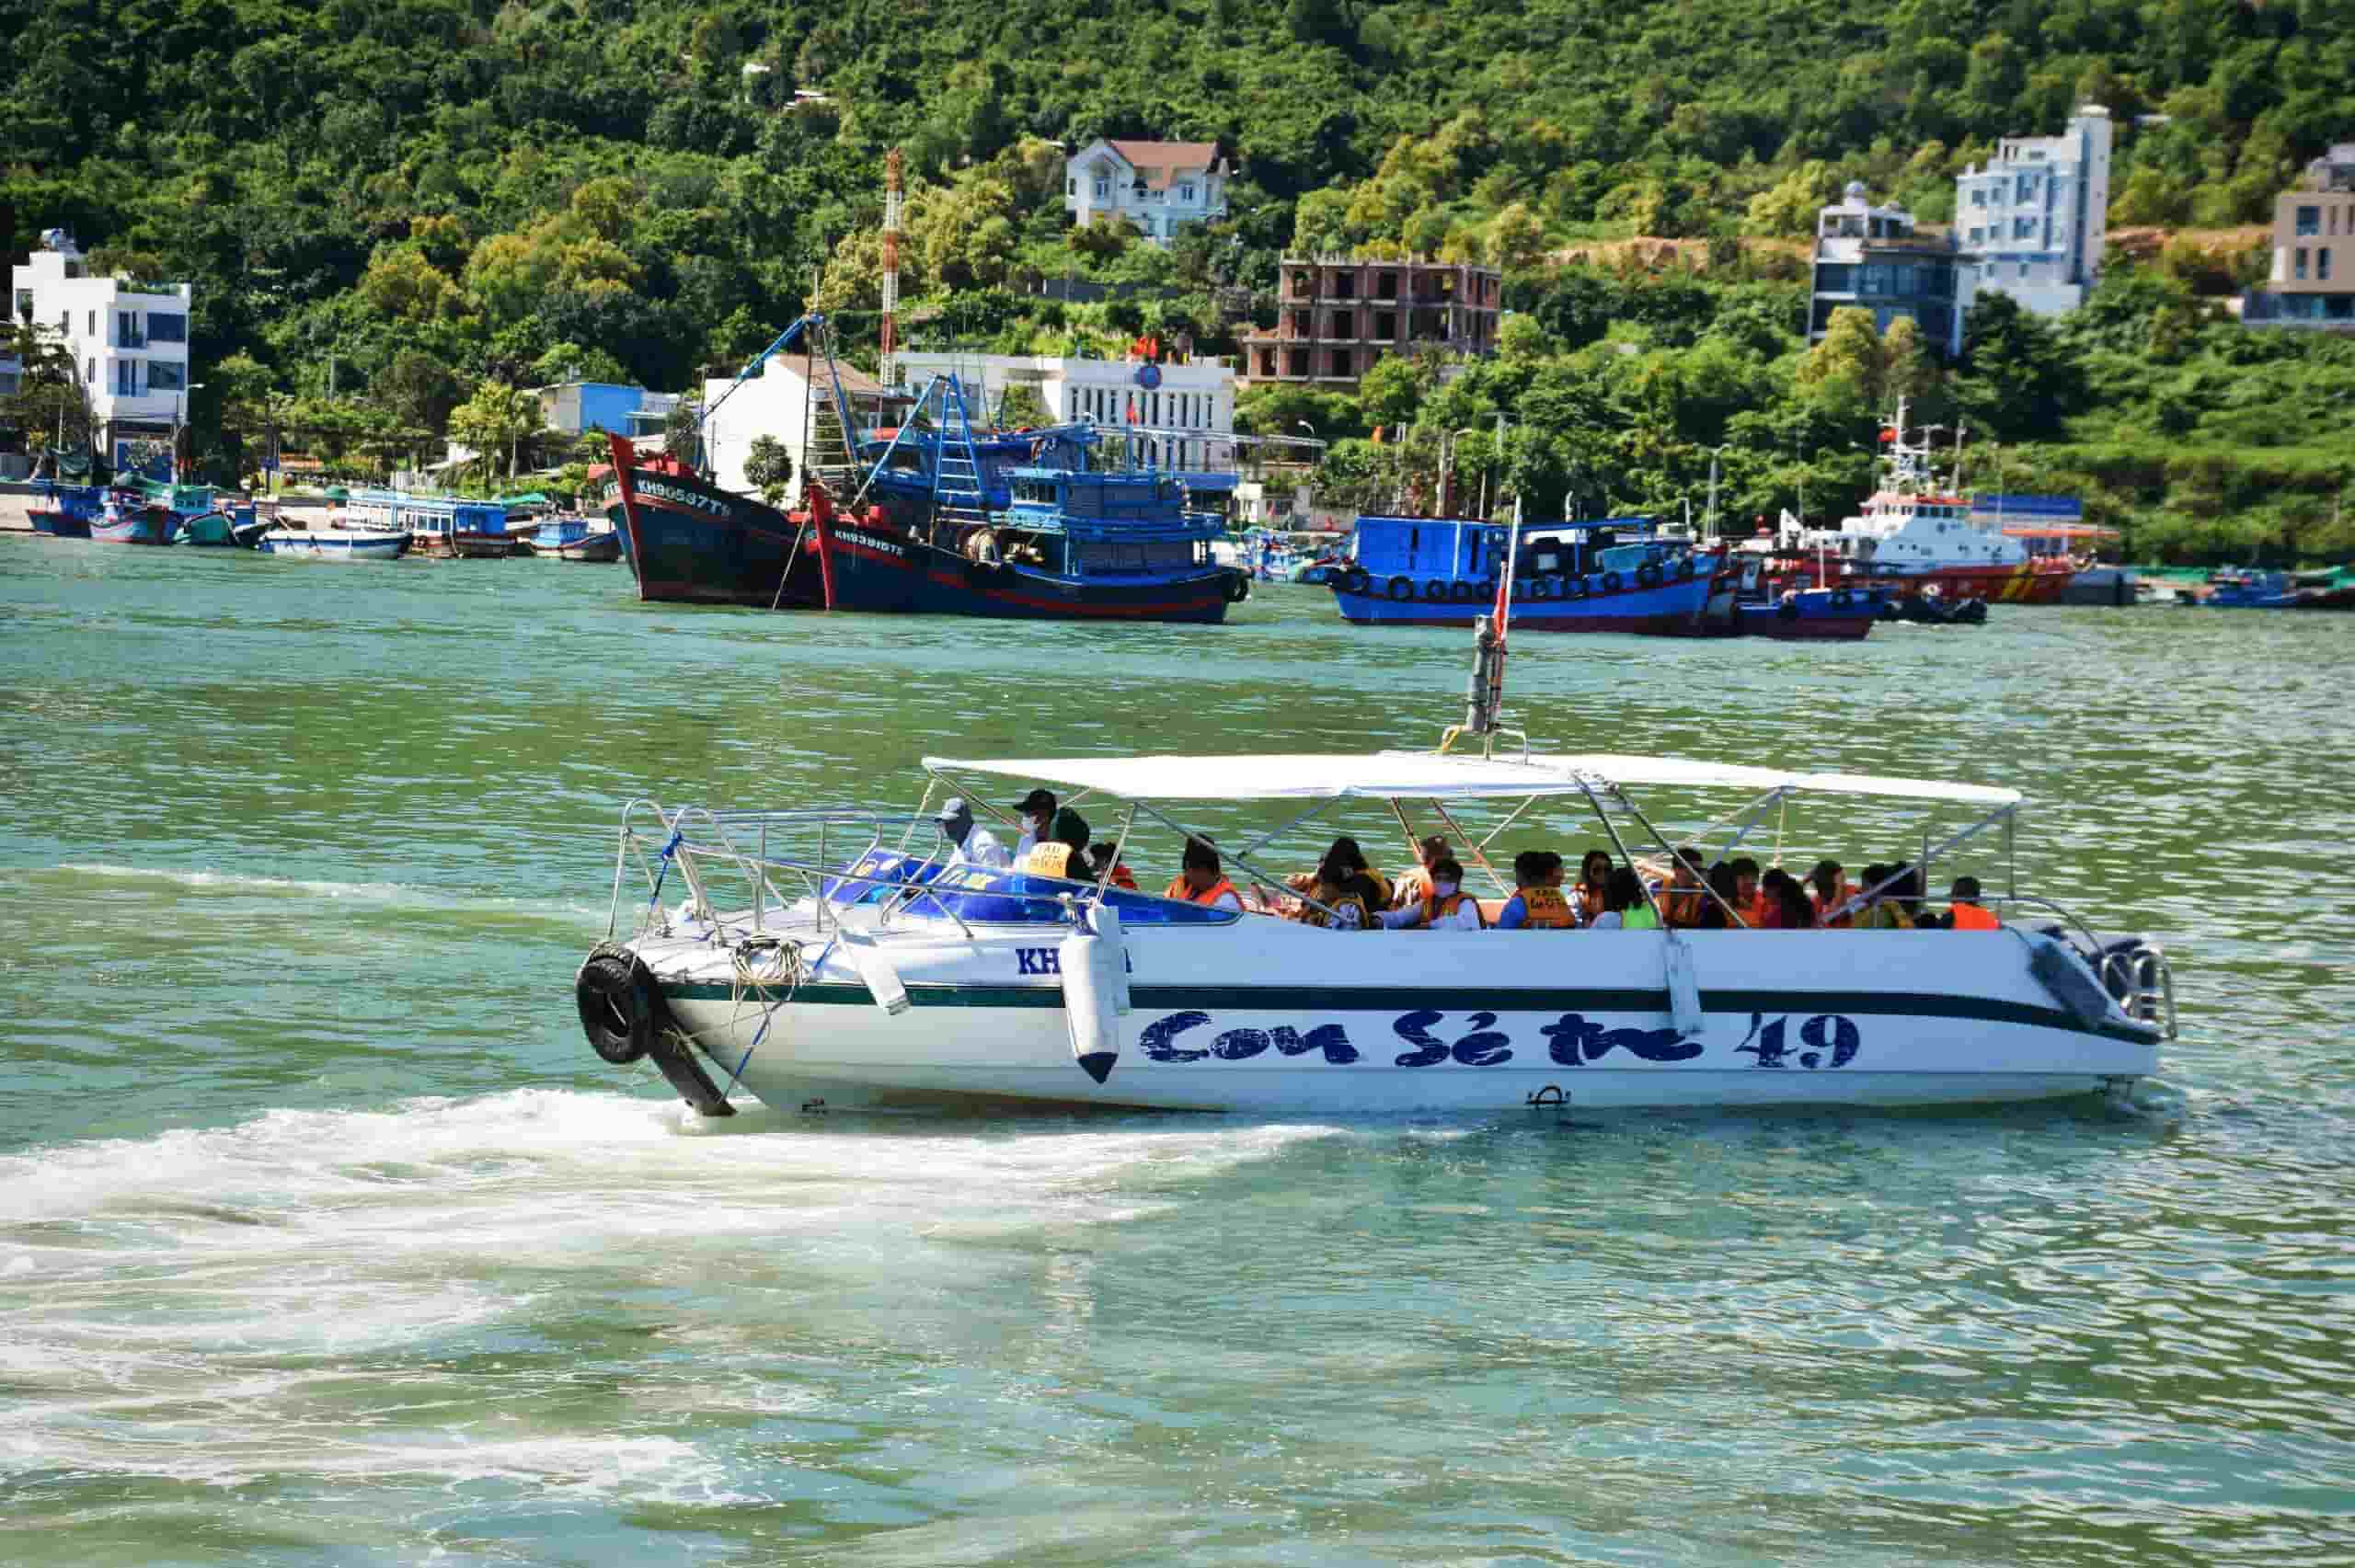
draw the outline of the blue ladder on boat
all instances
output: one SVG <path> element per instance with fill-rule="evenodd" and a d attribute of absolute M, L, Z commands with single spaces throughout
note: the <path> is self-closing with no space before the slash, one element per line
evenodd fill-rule
<path fill-rule="evenodd" d="M 986 521 L 986 503 L 982 490 L 982 469 L 960 381 L 953 373 L 939 378 L 939 422 L 933 496 L 935 516 Z"/>

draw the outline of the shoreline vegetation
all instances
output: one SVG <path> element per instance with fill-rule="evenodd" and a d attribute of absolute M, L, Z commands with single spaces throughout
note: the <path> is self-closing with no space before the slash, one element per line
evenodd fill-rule
<path fill-rule="evenodd" d="M 1901 395 L 1980 490 L 2075 494 L 2131 560 L 2185 565 L 2347 560 L 2355 532 L 2338 500 L 2355 458 L 2355 341 L 2315 331 L 2242 328 L 2225 302 L 2267 271 L 2264 223 L 2307 159 L 2355 131 L 2355 38 L 2312 6 L 1911 0 L 1892 9 L 1841 0 L 1646 0 L 1607 12 L 1546 0 L 1501 12 L 1471 0 L 1171 0 L 1117 17 L 1041 0 L 924 17 L 869 0 L 823 9 L 635 0 L 618 12 L 421 0 L 393 6 L 0 0 L 17 51 L 1 74 L 0 241 L 19 260 L 51 226 L 74 231 L 98 270 L 193 282 L 190 456 L 217 481 L 249 476 L 269 440 L 352 475 L 413 466 L 454 437 L 488 454 L 465 480 L 495 490 L 517 471 L 585 471 L 589 452 L 537 435 L 531 387 L 578 378 L 685 390 L 737 371 L 814 296 L 871 364 L 879 293 L 882 153 L 899 145 L 909 162 L 900 321 L 909 348 L 1120 356 L 1140 334 L 1193 354 L 1236 354 L 1238 332 L 1274 324 L 1278 258 L 1288 252 L 1425 257 L 1500 267 L 1509 316 L 1494 357 L 1463 365 L 1435 354 L 1384 363 L 1353 394 L 1269 385 L 1239 400 L 1238 427 L 1330 440 L 1315 481 L 1337 505 L 1438 503 L 1443 440 L 1460 496 L 1521 494 L 1539 513 L 1699 509 L 1717 457 L 1722 517 L 1837 519 L 1872 486 L 1879 422 Z M 1817 209 L 1854 178 L 1934 225 L 1952 219 L 1953 175 L 2007 135 L 2049 133 L 2081 102 L 2107 105 L 2118 127 L 2109 266 L 2083 310 L 2048 321 L 1983 300 L 1951 364 L 1910 329 L 1848 317 L 1806 346 L 1807 240 Z M 1227 218 L 1157 248 L 1122 229 L 1067 225 L 1063 152 L 1101 136 L 1217 141 L 1238 167 Z M 26 382 L 0 410 L 23 447 L 87 435 L 81 381 L 53 331 L 12 321 Z M 1072 304 L 1039 293 L 1058 280 L 1110 286 L 1117 297 Z"/>

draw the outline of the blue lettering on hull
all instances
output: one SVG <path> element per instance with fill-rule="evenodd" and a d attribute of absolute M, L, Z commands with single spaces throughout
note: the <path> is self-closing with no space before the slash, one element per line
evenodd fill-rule
<path fill-rule="evenodd" d="M 1213 1021 L 1207 1012 L 1188 1011 L 1164 1015 L 1143 1027 L 1139 1048 L 1150 1060 L 1177 1064 L 1210 1059 L 1245 1060 L 1273 1051 L 1286 1057 L 1317 1053 L 1329 1065 L 1356 1064 L 1362 1057 L 1340 1023 L 1320 1024 L 1304 1033 L 1291 1026 L 1237 1027 L 1201 1036 Z M 1394 1055 L 1391 1065 L 1413 1070 L 1451 1064 L 1476 1069 L 1505 1065 L 1516 1057 L 1511 1035 L 1497 1026 L 1499 1015 L 1486 1011 L 1471 1013 L 1445 1037 L 1438 1032 L 1448 1015 L 1436 1010 L 1417 1010 L 1394 1018 L 1391 1031 L 1410 1048 Z M 1704 1056 L 1704 1044 L 1676 1029 L 1608 1028 L 1574 1012 L 1539 1028 L 1551 1063 L 1581 1068 L 1620 1050 L 1637 1061 L 1671 1065 Z M 1843 1068 L 1854 1060 L 1861 1049 L 1861 1033 L 1851 1019 L 1831 1014 L 1811 1017 L 1799 1026 L 1800 1050 L 1786 1047 L 1787 1018 L 1769 1023 L 1754 1013 L 1749 1034 L 1734 1051 L 1756 1057 L 1752 1067 L 1780 1070 L 1795 1062 L 1805 1070 Z M 1053 949 L 1021 949 L 1025 973 L 1055 973 Z M 1030 967 L 1033 954 L 1044 961 L 1044 968 Z"/>

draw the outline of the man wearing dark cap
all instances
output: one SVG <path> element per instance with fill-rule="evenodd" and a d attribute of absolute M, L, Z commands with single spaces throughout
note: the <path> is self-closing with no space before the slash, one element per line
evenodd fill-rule
<path fill-rule="evenodd" d="M 1043 839 L 1017 863 L 1018 869 L 1027 875 L 1063 877 L 1076 880 L 1089 879 L 1091 873 L 1085 853 L 1090 841 L 1090 828 L 1076 811 L 1063 807 L 1052 818 L 1051 836 Z"/>
<path fill-rule="evenodd" d="M 1018 866 L 1027 859 L 1029 852 L 1040 842 L 1052 837 L 1049 830 L 1057 812 L 1057 798 L 1052 793 L 1041 788 L 1034 788 L 1015 808 L 1023 826 L 1013 853 L 1013 864 Z"/>
<path fill-rule="evenodd" d="M 948 865 L 970 864 L 990 869 L 1008 869 L 1012 864 L 1010 855 L 993 833 L 977 826 L 969 806 L 961 797 L 950 797 L 943 803 L 936 818 L 941 833 L 952 847 Z"/>

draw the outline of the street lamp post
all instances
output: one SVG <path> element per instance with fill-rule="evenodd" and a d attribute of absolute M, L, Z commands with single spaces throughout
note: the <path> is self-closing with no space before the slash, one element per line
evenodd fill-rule
<path fill-rule="evenodd" d="M 1441 501 L 1442 512 L 1452 515 L 1454 510 L 1453 504 L 1453 479 L 1460 436 L 1478 433 L 1477 428 L 1467 428 L 1452 429 L 1443 442 L 1442 490 Z"/>
<path fill-rule="evenodd" d="M 169 469 L 169 482 L 176 487 L 179 481 L 180 461 L 179 457 L 181 438 L 185 429 L 184 413 L 188 394 L 202 389 L 205 383 L 189 383 L 176 392 L 174 428 Z"/>
<path fill-rule="evenodd" d="M 1722 453 L 1731 442 L 1723 442 L 1712 450 L 1707 501 L 1705 512 L 1704 543 L 1714 540 L 1716 536 L 1717 509 L 1720 458 Z"/>

